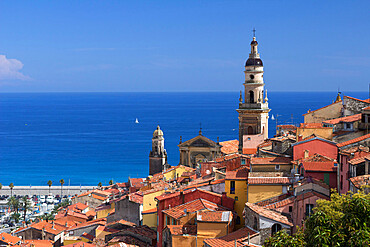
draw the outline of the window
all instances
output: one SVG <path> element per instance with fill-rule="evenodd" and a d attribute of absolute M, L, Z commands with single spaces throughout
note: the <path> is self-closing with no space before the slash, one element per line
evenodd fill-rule
<path fill-rule="evenodd" d="M 275 170 L 280 170 L 280 165 L 275 165 Z"/>
<path fill-rule="evenodd" d="M 241 159 L 241 164 L 243 165 L 247 164 L 246 163 L 245 159 Z"/>
<path fill-rule="evenodd" d="M 249 91 L 250 99 L 250 103 L 255 103 L 254 100 L 254 92 L 253 91 Z"/>
<path fill-rule="evenodd" d="M 235 201 L 238 201 L 238 196 L 235 196 Z"/>
<path fill-rule="evenodd" d="M 289 212 L 292 212 L 292 206 L 289 206 Z"/>
<path fill-rule="evenodd" d="M 256 215 L 254 218 L 253 228 L 256 230 L 259 230 L 257 229 L 258 225 L 258 221 Z"/>
<path fill-rule="evenodd" d="M 238 226 L 241 222 L 240 221 L 240 217 L 238 215 L 236 219 L 236 223 Z"/>
<path fill-rule="evenodd" d="M 306 204 L 306 212 L 305 213 L 306 217 L 310 216 L 312 214 L 312 210 L 314 206 L 313 204 Z"/>
<path fill-rule="evenodd" d="M 230 194 L 235 194 L 235 181 L 230 181 Z"/>
<path fill-rule="evenodd" d="M 273 225 L 271 229 L 271 235 L 273 235 L 282 229 L 282 226 L 281 225 L 276 223 L 276 224 Z"/>
<path fill-rule="evenodd" d="M 250 79 L 254 79 L 254 75 L 250 75 Z"/>

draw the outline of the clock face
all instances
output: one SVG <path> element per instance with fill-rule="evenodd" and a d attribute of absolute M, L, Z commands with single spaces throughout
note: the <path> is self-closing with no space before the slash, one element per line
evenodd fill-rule
<path fill-rule="evenodd" d="M 250 79 L 254 79 L 254 75 L 250 75 Z"/>

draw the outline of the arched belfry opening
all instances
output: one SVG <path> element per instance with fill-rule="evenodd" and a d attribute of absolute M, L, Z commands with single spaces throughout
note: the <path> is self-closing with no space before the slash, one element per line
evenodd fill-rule
<path fill-rule="evenodd" d="M 255 103 L 254 100 L 254 92 L 253 91 L 249 91 L 250 103 Z"/>
<path fill-rule="evenodd" d="M 248 135 L 253 135 L 254 134 L 253 127 L 251 126 L 249 126 L 247 130 Z"/>

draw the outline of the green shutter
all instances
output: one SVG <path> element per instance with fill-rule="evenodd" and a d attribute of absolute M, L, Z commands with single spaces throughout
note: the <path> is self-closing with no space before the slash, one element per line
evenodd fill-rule
<path fill-rule="evenodd" d="M 330 174 L 329 173 L 325 173 L 324 176 L 324 181 L 328 186 L 330 183 Z"/>

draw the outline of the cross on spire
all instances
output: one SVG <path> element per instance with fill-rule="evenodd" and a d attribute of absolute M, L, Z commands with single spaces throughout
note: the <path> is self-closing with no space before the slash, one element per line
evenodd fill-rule
<path fill-rule="evenodd" d="M 255 35 L 256 29 L 254 27 L 252 31 L 253 31 L 253 37 L 255 37 Z"/>
<path fill-rule="evenodd" d="M 199 135 L 202 135 L 202 130 L 201 123 L 200 121 L 200 126 Z"/>

